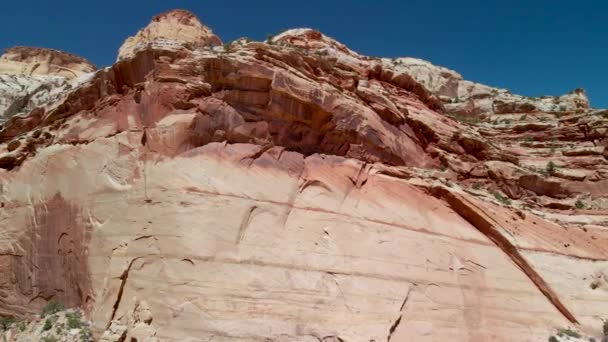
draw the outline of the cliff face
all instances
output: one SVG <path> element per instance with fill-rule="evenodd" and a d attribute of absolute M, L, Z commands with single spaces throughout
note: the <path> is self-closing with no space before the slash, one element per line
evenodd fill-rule
<path fill-rule="evenodd" d="M 252 340 L 295 341 L 544 341 L 556 327 L 575 326 L 591 335 L 598 335 L 608 302 L 608 231 L 605 226 L 608 186 L 605 155 L 606 112 L 590 110 L 582 92 L 571 94 L 573 105 L 523 110 L 516 95 L 496 94 L 492 111 L 472 100 L 476 115 L 463 117 L 451 107 L 464 82 L 459 75 L 428 64 L 428 74 L 437 71 L 452 81 L 442 84 L 411 63 L 364 57 L 318 32 L 307 29 L 290 30 L 263 43 L 241 40 L 221 47 L 216 36 L 190 13 L 175 11 L 160 16 L 121 47 L 118 63 L 84 78 L 76 88 L 60 90 L 61 96 L 5 121 L 0 132 L 0 237 L 0 301 L 0 315 L 27 315 L 37 312 L 50 298 L 84 310 L 92 321 L 94 334 L 108 336 L 120 326 L 127 341 Z M 497 100 L 511 110 L 495 110 Z"/>

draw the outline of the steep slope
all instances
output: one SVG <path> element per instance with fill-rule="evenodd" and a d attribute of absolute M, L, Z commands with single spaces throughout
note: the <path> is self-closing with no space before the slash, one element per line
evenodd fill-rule
<path fill-rule="evenodd" d="M 96 336 L 124 325 L 126 341 L 259 341 L 545 341 L 555 328 L 576 325 L 590 335 L 597 335 L 608 301 L 608 230 L 605 226 L 606 208 L 605 112 L 587 110 L 587 103 L 548 109 L 538 104 L 530 112 L 485 110 L 480 104 L 477 119 L 458 121 L 442 87 L 425 82 L 424 70 L 363 56 L 312 29 L 291 29 L 262 43 L 243 40 L 220 46 L 217 37 L 190 13 L 180 10 L 160 15 L 121 47 L 117 64 L 93 74 L 77 88 L 65 90 L 59 98 L 5 121 L 0 132 L 0 273 L 10 275 L 0 280 L 0 315 L 32 315 L 51 298 L 86 311 Z M 498 99 L 519 109 L 515 94 Z"/>

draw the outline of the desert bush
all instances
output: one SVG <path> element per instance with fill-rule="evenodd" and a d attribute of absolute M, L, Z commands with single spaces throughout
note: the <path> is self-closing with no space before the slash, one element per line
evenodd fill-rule
<path fill-rule="evenodd" d="M 507 197 L 503 195 L 499 192 L 495 191 L 497 192 L 493 192 L 494 197 L 500 202 L 506 205 L 510 205 L 511 204 L 511 200 Z"/>
<path fill-rule="evenodd" d="M 57 312 L 65 310 L 65 306 L 59 302 L 55 301 L 56 300 L 51 300 L 44 306 L 41 313 L 41 317 L 44 317 L 48 315 L 57 313 Z"/>
<path fill-rule="evenodd" d="M 53 320 L 50 319 L 52 318 L 47 318 L 43 326 L 43 331 L 47 331 L 51 329 L 53 326 Z"/>

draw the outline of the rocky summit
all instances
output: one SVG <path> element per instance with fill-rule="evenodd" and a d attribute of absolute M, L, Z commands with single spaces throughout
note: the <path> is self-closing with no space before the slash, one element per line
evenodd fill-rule
<path fill-rule="evenodd" d="M 289 341 L 309 342 L 454 341 L 581 341 L 602 340 L 604 319 L 608 319 L 608 111 L 593 109 L 581 88 L 561 96 L 532 98 L 466 80 L 457 72 L 414 58 L 387 59 L 364 56 L 312 29 L 292 29 L 259 42 L 244 38 L 225 44 L 190 12 L 177 10 L 154 17 L 149 25 L 124 42 L 115 64 L 99 70 L 82 58 L 54 50 L 22 47 L 10 49 L 0 58 L 0 312 L 0 341 Z"/>

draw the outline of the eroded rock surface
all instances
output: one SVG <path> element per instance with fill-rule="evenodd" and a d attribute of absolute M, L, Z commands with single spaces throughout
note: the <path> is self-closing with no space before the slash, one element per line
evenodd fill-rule
<path fill-rule="evenodd" d="M 124 44 L 116 64 L 93 74 L 78 87 L 26 114 L 6 119 L 0 132 L 0 273 L 8 276 L 0 279 L 0 315 L 28 315 L 36 312 L 51 298 L 83 308 L 93 323 L 93 333 L 104 340 L 191 341 L 542 341 L 559 328 L 571 326 L 596 337 L 608 304 L 608 243 L 605 158 L 606 112 L 589 110 L 583 102 L 555 112 L 538 104 L 534 110 L 490 110 L 483 119 L 461 121 L 451 118 L 453 89 L 424 73 L 426 69 L 362 56 L 323 34 L 309 29 L 292 29 L 263 43 L 243 40 L 224 45 L 189 12 L 174 11 L 156 17 L 150 25 Z M 460 89 L 459 75 L 440 69 Z M 513 94 L 500 98 L 519 109 Z M 180 44 L 157 44 L 160 38 L 180 40 Z"/>
<path fill-rule="evenodd" d="M 71 54 L 52 49 L 25 47 L 15 47 L 6 50 L 0 58 L 0 122 L 18 114 L 26 114 L 38 107 L 60 101 L 61 97 L 87 80 L 97 68 L 83 58 Z"/>

